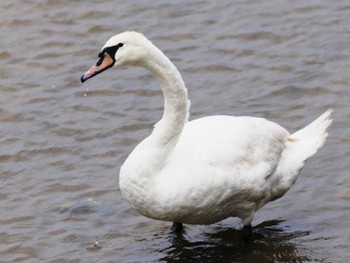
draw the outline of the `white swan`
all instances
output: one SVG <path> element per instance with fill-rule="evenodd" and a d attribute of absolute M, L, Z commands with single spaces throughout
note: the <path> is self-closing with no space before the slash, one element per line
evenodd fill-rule
<path fill-rule="evenodd" d="M 306 127 L 292 134 L 279 125 L 262 118 L 222 116 L 213 116 L 202 118 L 188 122 L 190 104 L 187 97 L 187 90 L 179 72 L 169 59 L 142 34 L 135 32 L 124 32 L 109 39 L 100 52 L 98 61 L 81 78 L 82 82 L 113 66 L 142 66 L 154 73 L 161 85 L 165 100 L 163 117 L 155 126 L 153 132 L 136 147 L 121 167 L 119 184 L 122 194 L 142 215 L 155 219 L 173 222 L 172 231 L 177 232 L 181 230 L 182 223 L 195 224 L 211 224 L 229 217 L 240 217 L 251 234 L 251 224 L 254 212 L 268 202 L 283 196 L 295 182 L 307 159 L 313 155 L 324 143 L 327 136 L 327 129 L 332 122 L 330 109 Z"/>

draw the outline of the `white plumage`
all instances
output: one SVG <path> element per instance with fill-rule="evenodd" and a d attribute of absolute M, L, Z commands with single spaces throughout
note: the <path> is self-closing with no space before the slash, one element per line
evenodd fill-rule
<path fill-rule="evenodd" d="M 151 135 L 142 141 L 129 156 L 121 168 L 120 175 L 120 188 L 124 197 L 142 214 L 153 219 L 193 224 L 211 224 L 229 217 L 240 217 L 246 226 L 250 225 L 255 211 L 268 202 L 283 196 L 294 183 L 306 161 L 323 145 L 327 136 L 327 129 L 331 123 L 330 109 L 309 125 L 291 135 L 281 126 L 262 118 L 222 116 L 211 116 L 188 122 L 189 106 L 186 88 L 180 74 L 167 57 L 146 38 L 142 34 L 134 32 L 125 32 L 110 38 L 102 50 L 120 45 L 115 54 L 105 53 L 112 56 L 115 66 L 141 66 L 150 70 L 158 79 L 163 90 L 165 100 L 163 117 L 156 125 Z M 101 69 L 91 69 L 82 77 L 82 81 L 101 72 Z"/>

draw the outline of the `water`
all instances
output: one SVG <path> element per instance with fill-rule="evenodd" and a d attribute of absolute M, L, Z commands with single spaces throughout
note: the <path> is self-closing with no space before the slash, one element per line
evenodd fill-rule
<path fill-rule="evenodd" d="M 0 217 L 0 262 L 346 262 L 350 256 L 350 179 L 349 175 L 350 131 L 350 74 L 350 1 L 182 1 L 100 1 L 2 0 L 0 4 Z M 94 62 L 100 48 L 110 36 L 126 30 L 136 30 L 144 33 L 172 59 L 182 73 L 192 101 L 191 118 L 214 114 L 250 115 L 268 118 L 293 131 L 308 123 L 330 107 L 335 107 L 334 120 L 327 143 L 307 164 L 296 184 L 282 199 L 269 204 L 256 213 L 254 220 L 254 240 L 251 244 L 242 242 L 239 219 L 231 219 L 209 226 L 186 226 L 185 234 L 180 238 L 167 235 L 170 224 L 144 218 L 132 209 L 122 197 L 118 185 L 119 167 L 136 144 L 151 132 L 152 126 L 162 115 L 162 95 L 152 75 L 143 69 L 113 69 L 81 85 L 80 76 Z"/>

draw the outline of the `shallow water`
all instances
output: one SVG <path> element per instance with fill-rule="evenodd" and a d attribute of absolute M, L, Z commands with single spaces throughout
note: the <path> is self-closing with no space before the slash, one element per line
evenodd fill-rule
<path fill-rule="evenodd" d="M 0 4 L 0 229 L 0 262 L 346 262 L 350 256 L 350 181 L 349 172 L 350 134 L 350 41 L 350 1 L 190 1 L 100 1 L 2 0 Z M 122 197 L 118 185 L 119 167 L 136 144 L 151 132 L 152 126 L 162 115 L 162 95 L 152 75 L 143 69 L 110 70 L 81 86 L 79 77 L 94 62 L 100 48 L 111 35 L 130 29 L 143 32 L 172 59 L 182 73 L 192 101 L 191 119 L 212 114 L 250 115 L 268 118 L 293 131 L 308 123 L 330 107 L 335 107 L 334 120 L 327 143 L 306 165 L 299 180 L 285 196 L 258 211 L 254 219 L 254 240 L 250 243 L 243 242 L 239 229 L 243 226 L 239 220 L 231 219 L 209 226 L 187 226 L 182 238 L 167 235 L 170 224 L 144 218 L 134 211 Z"/>

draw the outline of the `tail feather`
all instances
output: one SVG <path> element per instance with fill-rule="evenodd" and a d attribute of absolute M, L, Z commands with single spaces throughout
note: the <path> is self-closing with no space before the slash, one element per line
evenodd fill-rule
<path fill-rule="evenodd" d="M 329 117 L 334 109 L 329 109 L 314 121 L 305 127 L 290 135 L 283 151 L 278 165 L 272 177 L 273 178 L 271 182 L 273 186 L 273 199 L 278 198 L 286 193 L 290 187 L 294 184 L 306 162 L 310 157 L 316 153 L 319 148 L 323 146 L 328 135 L 327 131 L 333 120 Z"/>
<path fill-rule="evenodd" d="M 300 155 L 299 158 L 304 158 L 304 162 L 318 151 L 317 150 L 323 146 L 328 135 L 327 129 L 328 129 L 332 122 L 332 119 L 330 119 L 330 116 L 333 110 L 334 109 L 329 109 L 318 118 L 310 124 L 304 128 L 292 134 L 288 139 L 291 142 L 295 142 L 299 145 L 301 157 Z"/>

